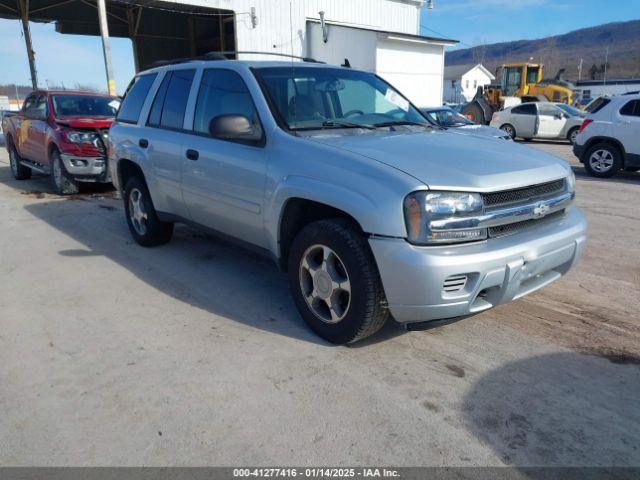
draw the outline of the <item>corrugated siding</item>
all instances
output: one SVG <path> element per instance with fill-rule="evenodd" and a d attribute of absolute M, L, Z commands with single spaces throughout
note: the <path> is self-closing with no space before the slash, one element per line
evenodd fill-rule
<path fill-rule="evenodd" d="M 253 50 L 292 53 L 299 55 L 306 53 L 306 22 L 308 18 L 318 19 L 318 11 L 324 11 L 326 21 L 343 23 L 355 26 L 413 34 L 418 33 L 418 3 L 394 0 L 175 0 L 179 3 L 232 10 L 236 13 L 236 30 L 238 50 Z M 252 28 L 249 12 L 255 6 L 258 23 L 256 29 Z"/>

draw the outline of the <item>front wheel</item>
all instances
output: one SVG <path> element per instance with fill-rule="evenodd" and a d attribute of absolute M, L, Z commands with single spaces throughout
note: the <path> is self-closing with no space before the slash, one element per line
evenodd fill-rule
<path fill-rule="evenodd" d="M 60 154 L 57 150 L 54 150 L 51 155 L 51 172 L 50 174 L 53 188 L 56 194 L 61 195 L 66 195 L 77 194 L 79 191 L 78 183 L 67 172 L 61 159 Z"/>
<path fill-rule="evenodd" d="M 374 257 L 365 238 L 353 223 L 345 219 L 333 219 L 314 222 L 303 228 L 294 239 L 288 262 L 288 273 L 290 288 L 296 305 L 301 315 L 313 331 L 324 339 L 336 344 L 352 343 L 374 334 L 383 326 L 389 315 L 385 295 Z"/>
<path fill-rule="evenodd" d="M 137 177 L 133 177 L 125 184 L 124 195 L 124 203 L 126 216 L 129 229 L 135 241 L 142 246 L 149 247 L 160 245 L 169 242 L 173 233 L 173 223 L 165 222 L 161 221 L 158 217 L 154 207 L 147 187 L 144 181 Z"/>
<path fill-rule="evenodd" d="M 595 145 L 588 150 L 585 156 L 585 160 L 584 165 L 587 172 L 593 176 L 601 178 L 609 178 L 616 174 L 622 167 L 622 160 L 620 151 L 615 146 L 605 143 Z"/>

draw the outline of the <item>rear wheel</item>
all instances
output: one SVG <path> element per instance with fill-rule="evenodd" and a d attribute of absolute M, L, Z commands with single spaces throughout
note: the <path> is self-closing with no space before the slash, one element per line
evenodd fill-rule
<path fill-rule="evenodd" d="M 22 159 L 18 154 L 13 142 L 9 140 L 8 148 L 9 152 L 10 163 L 12 174 L 16 180 L 25 180 L 30 178 L 32 174 L 31 168 L 26 167 L 20 163 Z"/>
<path fill-rule="evenodd" d="M 130 231 L 135 241 L 142 246 L 149 247 L 160 245 L 169 242 L 173 233 L 173 223 L 160 221 L 154 207 L 147 187 L 144 181 L 139 178 L 134 176 L 127 181 L 124 191 L 124 202 L 127 221 Z"/>
<path fill-rule="evenodd" d="M 601 178 L 609 178 L 616 174 L 622 167 L 622 161 L 621 154 L 618 148 L 610 144 L 604 143 L 593 145 L 586 153 L 584 163 L 586 171 L 593 176 Z"/>
<path fill-rule="evenodd" d="M 332 343 L 341 344 L 356 342 L 377 332 L 385 323 L 389 315 L 384 292 L 375 260 L 363 235 L 353 223 L 345 219 L 333 219 L 314 222 L 303 228 L 294 239 L 288 261 L 288 273 L 291 292 L 300 314 L 316 334 Z"/>
<path fill-rule="evenodd" d="M 516 131 L 514 127 L 510 124 L 505 124 L 500 127 L 500 129 L 506 132 L 511 138 L 511 139 L 515 139 L 516 137 Z"/>
<path fill-rule="evenodd" d="M 52 153 L 50 158 L 51 162 L 51 171 L 50 175 L 53 188 L 56 194 L 61 195 L 69 195 L 79 193 L 79 188 L 78 184 L 73 177 L 69 175 L 61 159 L 60 154 L 56 149 Z"/>
<path fill-rule="evenodd" d="M 579 127 L 573 127 L 568 133 L 567 138 L 572 145 L 575 144 L 577 136 L 579 132 Z"/>

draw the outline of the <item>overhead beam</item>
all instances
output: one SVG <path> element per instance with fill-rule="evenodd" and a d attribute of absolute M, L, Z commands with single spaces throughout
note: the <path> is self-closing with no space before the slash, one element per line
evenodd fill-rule
<path fill-rule="evenodd" d="M 29 24 L 29 0 L 18 0 L 18 3 L 25 42 L 27 50 L 31 79 L 33 89 L 37 89 L 38 87 L 37 73 L 35 63 L 35 54 L 32 45 Z"/>

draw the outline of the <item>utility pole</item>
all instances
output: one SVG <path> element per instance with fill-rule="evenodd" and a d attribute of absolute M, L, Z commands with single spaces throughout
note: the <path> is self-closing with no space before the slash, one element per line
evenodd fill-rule
<path fill-rule="evenodd" d="M 37 74 L 35 64 L 35 54 L 32 45 L 29 24 L 29 0 L 20 0 L 19 5 L 22 27 L 26 46 L 29 64 L 32 86 L 35 91 L 38 87 Z"/>
<path fill-rule="evenodd" d="M 581 76 L 583 64 L 583 60 L 581 57 L 580 62 L 578 68 L 578 81 L 582 80 L 581 79 Z"/>
<path fill-rule="evenodd" d="M 609 47 L 606 48 L 605 60 L 604 69 L 603 84 L 607 85 L 606 84 L 606 82 L 608 58 Z"/>
<path fill-rule="evenodd" d="M 107 81 L 108 93 L 114 97 L 116 94 L 116 89 L 112 66 L 107 17 L 105 0 L 97 0 L 100 32 L 102 41 L 103 51 Z"/>

